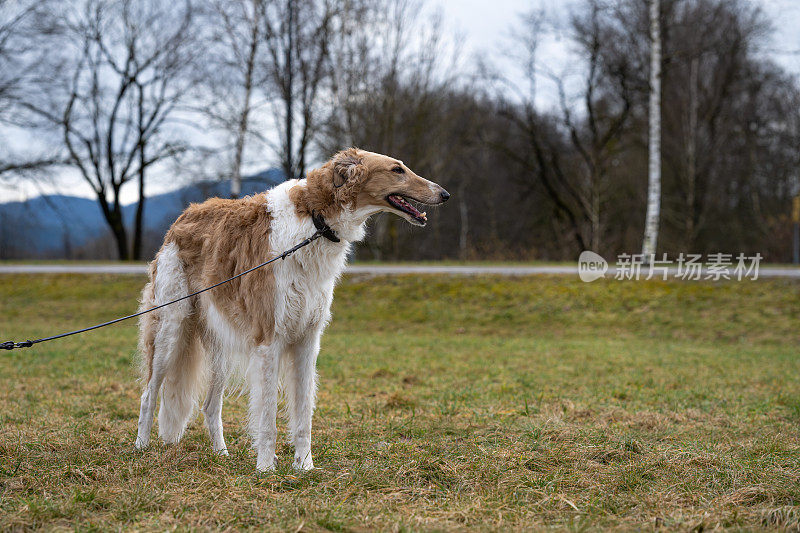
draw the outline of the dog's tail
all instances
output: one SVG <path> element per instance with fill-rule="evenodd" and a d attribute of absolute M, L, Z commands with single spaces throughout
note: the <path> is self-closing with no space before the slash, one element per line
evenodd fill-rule
<path fill-rule="evenodd" d="M 205 383 L 205 360 L 197 332 L 197 321 L 193 319 L 192 304 L 188 299 L 143 315 L 140 320 L 140 343 L 142 379 L 147 383 L 152 379 L 159 379 L 161 400 L 158 417 L 159 435 L 166 443 L 178 443 L 198 405 L 198 401 Z M 150 268 L 150 282 L 144 288 L 140 310 L 145 310 L 188 294 L 188 282 L 175 245 L 166 245 L 159 253 Z"/>
<path fill-rule="evenodd" d="M 159 436 L 167 443 L 177 443 L 181 438 L 189 422 L 196 413 L 199 401 L 205 381 L 205 362 L 199 340 L 195 334 L 183 334 L 181 341 L 185 343 L 179 350 L 175 359 L 166 374 L 161 389 L 161 400 L 158 418 Z"/>
<path fill-rule="evenodd" d="M 139 337 L 138 346 L 140 373 L 140 377 L 142 385 L 146 385 L 150 380 L 152 376 L 155 347 L 155 338 L 159 325 L 159 310 L 144 314 L 139 317 Z M 151 281 L 147 283 L 143 289 L 138 313 L 156 306 L 153 285 L 156 272 L 156 261 L 152 261 L 149 271 Z"/>

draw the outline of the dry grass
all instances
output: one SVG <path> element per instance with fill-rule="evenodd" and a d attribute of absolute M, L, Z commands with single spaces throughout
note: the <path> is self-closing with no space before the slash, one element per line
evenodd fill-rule
<path fill-rule="evenodd" d="M 199 418 L 178 446 L 155 445 L 142 454 L 133 449 L 139 395 L 134 368 L 135 324 L 126 324 L 0 356 L 0 528 L 151 529 L 395 530 L 442 529 L 616 528 L 627 529 L 800 528 L 800 327 L 800 283 L 784 281 L 715 284 L 607 281 L 587 285 L 567 278 L 409 277 L 347 279 L 337 291 L 334 320 L 323 344 L 319 406 L 315 419 L 315 472 L 297 477 L 289 468 L 292 450 L 282 443 L 279 453 L 281 468 L 276 475 L 257 475 L 243 423 L 245 398 L 230 397 L 223 415 L 231 457 L 215 458 Z M 1 276 L 0 285 L 0 340 L 49 334 L 131 311 L 143 279 L 120 276 Z"/>

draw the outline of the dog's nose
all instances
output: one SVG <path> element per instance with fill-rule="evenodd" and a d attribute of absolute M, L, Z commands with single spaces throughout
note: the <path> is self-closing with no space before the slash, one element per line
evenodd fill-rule
<path fill-rule="evenodd" d="M 450 193 L 443 189 L 441 193 L 440 194 L 442 203 L 443 202 L 447 201 L 450 197 L 451 196 Z"/>

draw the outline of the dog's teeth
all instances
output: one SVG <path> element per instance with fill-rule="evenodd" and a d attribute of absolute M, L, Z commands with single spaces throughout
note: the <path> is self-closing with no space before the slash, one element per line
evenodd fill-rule
<path fill-rule="evenodd" d="M 426 218 L 427 213 L 426 212 L 422 212 L 424 213 L 421 213 L 421 217 Z"/>

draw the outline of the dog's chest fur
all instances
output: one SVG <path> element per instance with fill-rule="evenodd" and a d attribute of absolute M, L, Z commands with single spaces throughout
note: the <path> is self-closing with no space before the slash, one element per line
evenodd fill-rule
<path fill-rule="evenodd" d="M 329 321 L 334 285 L 344 269 L 350 244 L 344 239 L 337 244 L 321 237 L 309 245 L 299 250 L 285 260 L 275 263 L 273 268 L 275 283 L 275 333 L 290 341 L 296 340 Z M 267 198 L 267 207 L 271 216 L 270 248 L 278 252 L 288 249 L 314 233 L 316 229 L 309 217 L 299 217 L 288 193 L 293 186 L 304 186 L 303 182 L 290 180 L 269 191 Z M 346 233 L 351 228 L 338 225 Z M 342 237 L 355 237 L 349 234 Z"/>

